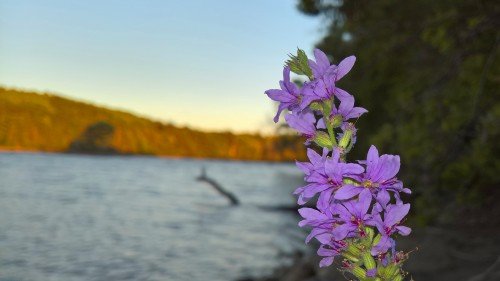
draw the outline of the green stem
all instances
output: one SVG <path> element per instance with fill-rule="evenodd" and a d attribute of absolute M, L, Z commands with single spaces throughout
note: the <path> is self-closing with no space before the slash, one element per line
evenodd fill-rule
<path fill-rule="evenodd" d="M 333 126 L 328 118 L 330 114 L 331 110 L 331 105 L 333 101 L 332 100 L 328 100 L 323 103 L 323 120 L 327 129 L 328 133 L 332 143 L 332 146 L 335 147 L 337 146 L 337 140 L 336 142 L 335 134 Z"/>

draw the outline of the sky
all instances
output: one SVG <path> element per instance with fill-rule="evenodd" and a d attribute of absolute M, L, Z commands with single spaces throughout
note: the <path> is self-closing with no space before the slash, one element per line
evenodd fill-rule
<path fill-rule="evenodd" d="M 319 20 L 299 13 L 293 0 L 265 0 L 251 1 L 217 0 L 184 1 L 122 0 L 117 1 L 37 0 L 0 0 L 0 85 L 23 89 L 50 92 L 112 108 L 121 109 L 157 120 L 198 129 L 213 131 L 230 130 L 236 132 L 273 132 L 272 118 L 276 107 L 264 94 L 265 89 L 277 88 L 287 54 L 300 47 L 310 54 L 321 35 Z"/>

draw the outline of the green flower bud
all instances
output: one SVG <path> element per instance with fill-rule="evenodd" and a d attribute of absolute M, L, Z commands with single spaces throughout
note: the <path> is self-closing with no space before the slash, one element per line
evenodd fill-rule
<path fill-rule="evenodd" d="M 343 254 L 341 255 L 350 261 L 355 263 L 359 262 L 359 259 L 353 255 L 347 252 L 343 252 L 345 253 L 341 253 Z"/>
<path fill-rule="evenodd" d="M 323 116 L 325 116 L 325 118 L 329 116 L 331 112 L 332 108 L 333 100 L 327 100 L 322 103 L 323 109 Z M 327 121 L 329 121 L 328 119 Z"/>
<path fill-rule="evenodd" d="M 345 149 L 348 145 L 351 139 L 353 132 L 352 130 L 346 130 L 343 135 L 339 142 L 339 146 Z"/>
<path fill-rule="evenodd" d="M 360 279 L 362 279 L 366 278 L 366 271 L 360 267 L 359 266 L 355 266 L 351 269 L 351 273 L 355 276 Z"/>
<path fill-rule="evenodd" d="M 384 267 L 383 266 L 380 262 L 379 265 L 377 268 L 377 273 L 379 276 L 383 276 L 383 277 L 385 276 L 386 268 Z"/>
<path fill-rule="evenodd" d="M 338 114 L 335 115 L 330 118 L 330 122 L 331 122 L 333 128 L 337 128 L 341 126 L 342 125 L 342 121 L 343 121 L 342 115 Z"/>
<path fill-rule="evenodd" d="M 312 102 L 309 106 L 309 108 L 313 110 L 320 111 L 322 110 L 322 105 L 318 102 Z"/>
<path fill-rule="evenodd" d="M 370 244 L 373 239 L 374 234 L 374 230 L 370 227 L 369 228 L 368 226 L 364 228 L 364 233 L 365 231 L 366 236 L 370 242 Z"/>
<path fill-rule="evenodd" d="M 319 145 L 319 146 L 324 147 L 331 149 L 332 147 L 332 142 L 328 134 L 324 132 L 320 131 L 318 131 L 315 136 L 314 138 L 314 142 Z"/>
<path fill-rule="evenodd" d="M 351 184 L 355 185 L 357 182 L 355 180 L 348 178 L 343 178 L 343 183 L 346 184 Z"/>
<path fill-rule="evenodd" d="M 372 245 L 374 245 L 374 246 L 378 244 L 381 239 L 381 235 L 379 234 L 377 234 L 374 239 Z"/>
<path fill-rule="evenodd" d="M 402 281 L 403 279 L 402 275 L 398 274 L 393 280 L 394 281 Z"/>
<path fill-rule="evenodd" d="M 359 248 L 354 244 L 350 244 L 347 248 L 348 249 L 346 249 L 348 253 L 352 254 L 354 256 L 360 256 L 361 252 Z"/>
<path fill-rule="evenodd" d="M 385 269 L 385 270 L 382 275 L 382 277 L 384 277 L 386 279 L 393 280 L 389 278 L 391 278 L 398 273 L 399 268 L 395 265 L 393 264 L 389 264 Z"/>
<path fill-rule="evenodd" d="M 297 49 L 297 54 L 295 55 L 289 54 L 289 60 L 286 61 L 285 64 L 290 67 L 290 70 L 295 73 L 301 75 L 305 75 L 309 78 L 311 79 L 313 78 L 312 71 L 309 66 L 308 63 L 308 59 L 306 54 L 303 50 L 299 49 Z"/>
<path fill-rule="evenodd" d="M 370 252 L 365 252 L 362 254 L 362 258 L 364 266 L 369 270 L 374 269 L 376 268 L 376 264 L 375 260 L 372 256 Z"/>

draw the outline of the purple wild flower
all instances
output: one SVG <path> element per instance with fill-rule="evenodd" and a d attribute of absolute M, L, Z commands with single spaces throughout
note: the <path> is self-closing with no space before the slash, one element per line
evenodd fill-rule
<path fill-rule="evenodd" d="M 320 194 L 317 204 L 318 209 L 323 210 L 329 206 L 333 192 L 342 186 L 344 177 L 354 177 L 364 172 L 363 166 L 352 163 L 345 163 L 339 162 L 340 158 L 340 150 L 334 148 L 332 158 L 324 160 L 324 168 L 313 171 L 307 176 L 305 178 L 308 183 L 306 186 L 298 188 L 293 194 L 299 195 L 298 202 L 300 204 L 304 204 L 319 192 Z"/>
<path fill-rule="evenodd" d="M 309 111 L 304 111 L 297 114 L 288 114 L 284 117 L 289 126 L 297 131 L 306 137 L 306 144 L 309 144 L 313 140 L 316 135 L 316 126 L 315 128 L 316 119 L 313 113 Z"/>
<path fill-rule="evenodd" d="M 362 176 L 355 179 L 361 184 L 357 185 L 351 184 L 345 185 L 339 189 L 335 195 L 335 199 L 343 200 L 351 198 L 357 195 L 365 189 L 369 189 L 383 207 L 389 202 L 390 197 L 388 191 L 393 191 L 399 202 L 399 192 L 411 193 L 409 189 L 403 187 L 401 182 L 395 177 L 400 168 L 400 158 L 396 155 L 389 155 L 385 154 L 379 157 L 378 151 L 375 146 L 372 145 L 369 150 L 365 164 L 366 164 L 366 171 Z"/>
<path fill-rule="evenodd" d="M 340 104 L 338 108 L 333 105 L 329 120 L 333 120 L 336 128 L 346 123 L 351 119 L 360 117 L 364 113 L 368 112 L 365 108 L 359 107 L 354 107 L 354 97 L 349 94 L 347 95 L 343 95 L 339 96 Z"/>
<path fill-rule="evenodd" d="M 380 255 L 386 253 L 388 249 L 395 246 L 395 241 L 390 236 L 396 232 L 401 235 L 406 236 L 410 234 L 411 228 L 405 226 L 401 226 L 400 224 L 402 220 L 408 213 L 410 208 L 410 204 L 405 204 L 397 205 L 389 204 L 386 208 L 385 206 L 384 219 L 381 218 L 380 214 L 375 214 L 371 224 L 377 227 L 381 235 L 380 241 L 373 247 L 371 251 L 372 255 Z"/>
<path fill-rule="evenodd" d="M 316 171 L 322 169 L 326 160 L 327 155 L 330 151 L 326 148 L 324 148 L 323 151 L 322 155 L 318 154 L 314 149 L 308 148 L 307 150 L 307 154 L 309 161 L 310 162 L 302 162 L 296 161 L 296 165 L 299 169 L 303 171 L 306 176 L 308 176 L 314 171 Z"/>
<path fill-rule="evenodd" d="M 307 226 L 311 226 L 312 228 L 311 232 L 306 238 L 305 242 L 308 243 L 313 238 L 318 235 L 330 232 L 338 225 L 338 220 L 328 208 L 321 212 L 315 209 L 311 208 L 302 208 L 298 210 L 300 215 L 305 219 L 300 221 L 298 225 L 301 227 Z"/>
<path fill-rule="evenodd" d="M 326 55 L 318 49 L 315 49 L 314 52 L 316 61 L 309 60 L 309 64 L 314 76 L 314 80 L 304 84 L 303 91 L 304 106 L 315 100 L 326 100 L 330 99 L 335 95 L 339 96 L 350 95 L 345 91 L 335 86 L 335 83 L 348 73 L 352 68 L 356 59 L 354 56 L 348 57 L 341 61 L 338 66 L 334 65 L 331 65 Z"/>
<path fill-rule="evenodd" d="M 333 235 L 329 233 L 326 233 L 319 235 L 315 238 L 322 244 L 316 253 L 323 258 L 320 262 L 320 267 L 324 267 L 328 266 L 332 264 L 335 257 L 342 253 L 343 250 L 347 247 L 347 243 L 342 240 L 338 241 L 334 239 Z"/>
<path fill-rule="evenodd" d="M 298 188 L 293 193 L 298 196 L 297 203 L 303 205 L 317 195 L 316 208 L 300 208 L 299 213 L 303 218 L 299 223 L 300 228 L 308 225 L 311 229 L 305 240 L 307 244 L 314 238 L 321 243 L 317 253 L 321 258 L 320 267 L 332 265 L 335 256 L 342 255 L 344 259 L 342 271 L 349 272 L 361 280 L 387 278 L 402 281 L 406 273 L 401 269 L 402 263 L 407 257 L 406 253 L 396 251 L 395 235 L 410 235 L 411 229 L 400 224 L 410 210 L 410 204 L 403 204 L 399 193 L 411 193 L 396 176 L 400 168 L 400 156 L 384 154 L 380 156 L 376 147 L 372 145 L 367 154 L 366 160 L 350 163 L 346 162 L 347 155 L 355 143 L 357 131 L 353 120 L 368 111 L 361 107 L 355 107 L 354 97 L 336 86 L 337 82 L 351 70 L 356 60 L 354 56 L 347 57 L 337 65 L 330 64 L 327 56 L 320 50 L 314 50 L 315 60 L 308 60 L 304 51 L 299 49 L 296 56 L 290 55 L 291 59 L 283 71 L 283 79 L 280 83 L 280 89 L 273 89 L 265 92 L 271 99 L 280 102 L 274 121 L 278 120 L 282 111 L 287 109 L 291 112 L 284 117 L 289 126 L 307 138 L 305 144 L 309 145 L 313 142 L 319 147 L 324 147 L 321 154 L 312 149 L 307 150 L 308 162 L 296 162 L 297 167 L 304 172 L 305 185 Z M 298 87 L 290 81 L 290 66 L 296 74 L 306 74 L 311 80 Z"/>
<path fill-rule="evenodd" d="M 317 79 L 321 78 L 326 75 L 333 77 L 334 82 L 339 80 L 349 72 L 352 68 L 356 60 L 355 56 L 350 56 L 341 61 L 338 66 L 334 65 L 331 65 L 329 60 L 325 53 L 318 49 L 314 50 L 315 61 L 309 59 L 308 63 L 313 73 L 314 78 Z"/>
<path fill-rule="evenodd" d="M 279 82 L 281 89 L 271 89 L 264 92 L 273 100 L 280 102 L 277 113 L 273 120 L 275 123 L 278 122 L 280 114 L 284 109 L 288 109 L 293 111 L 299 109 L 301 100 L 300 90 L 294 83 L 290 81 L 290 68 L 286 66 L 283 70 L 283 80 Z"/>
<path fill-rule="evenodd" d="M 365 234 L 363 228 L 367 224 L 372 221 L 372 217 L 368 213 L 372 200 L 372 196 L 368 190 L 365 190 L 360 193 L 357 201 L 353 200 L 346 201 L 339 204 L 335 210 L 335 214 L 339 215 L 340 221 L 343 221 L 343 223 L 334 229 L 332 233 L 336 240 L 341 240 L 347 237 L 355 237 L 358 233 L 362 238 Z"/>

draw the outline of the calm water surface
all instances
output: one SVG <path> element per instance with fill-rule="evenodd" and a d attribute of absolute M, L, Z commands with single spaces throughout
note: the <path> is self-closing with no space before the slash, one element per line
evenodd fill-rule
<path fill-rule="evenodd" d="M 269 211 L 259 207 L 294 204 L 290 193 L 297 184 L 298 173 L 294 165 L 194 160 L 178 160 L 142 157 L 100 157 L 45 154 L 0 154 L 0 280 L 233 280 L 243 276 L 258 276 L 267 274 L 275 267 L 286 261 L 283 257 L 297 249 L 303 249 L 303 234 L 296 225 L 298 218 L 292 213 Z M 207 168 L 208 175 L 239 197 L 242 202 L 241 206 L 233 207 L 205 183 L 194 181 L 203 166 Z"/>

